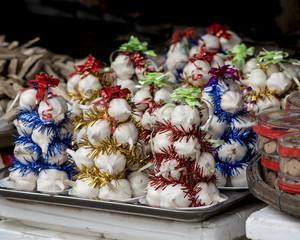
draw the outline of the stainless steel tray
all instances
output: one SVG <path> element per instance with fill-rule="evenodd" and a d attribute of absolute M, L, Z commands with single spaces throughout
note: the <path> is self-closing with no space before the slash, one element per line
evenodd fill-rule
<path fill-rule="evenodd" d="M 253 200 L 252 194 L 248 190 L 230 191 L 220 191 L 228 197 L 228 200 L 208 208 L 193 210 L 184 210 L 160 208 L 143 205 L 139 203 L 129 203 L 114 201 L 104 201 L 80 198 L 72 196 L 66 195 L 42 193 L 35 191 L 22 191 L 0 187 L 0 196 L 3 197 L 16 200 L 58 205 L 88 209 L 126 214 L 172 220 L 188 222 L 196 222 L 204 220 L 243 203 Z M 1 170 L 0 179 L 7 175 L 3 172 L 8 170 Z"/>

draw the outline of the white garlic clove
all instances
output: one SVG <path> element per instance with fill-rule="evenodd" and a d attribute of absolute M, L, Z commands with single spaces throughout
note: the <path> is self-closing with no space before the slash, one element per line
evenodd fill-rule
<path fill-rule="evenodd" d="M 22 190 L 26 190 L 31 191 L 36 189 L 36 184 L 38 176 L 35 175 L 34 172 L 31 172 L 23 174 L 23 172 L 15 171 L 11 171 L 13 172 L 10 172 L 8 179 L 9 184 L 14 188 Z"/>
<path fill-rule="evenodd" d="M 52 120 L 56 123 L 61 122 L 64 118 L 65 120 L 65 115 L 68 110 L 68 106 L 66 100 L 61 96 L 56 96 L 54 97 L 49 98 L 45 101 L 41 101 L 39 105 L 38 111 L 40 119 L 43 121 L 47 121 Z"/>
<path fill-rule="evenodd" d="M 26 109 L 30 111 L 34 109 L 35 109 L 36 105 L 36 98 L 37 90 L 35 89 L 29 89 L 22 92 L 21 93 L 19 101 L 19 105 L 21 109 Z"/>
<path fill-rule="evenodd" d="M 267 84 L 267 76 L 263 70 L 259 69 L 254 69 L 250 74 L 248 79 L 243 81 L 245 83 L 252 88 L 253 91 L 265 91 Z"/>
<path fill-rule="evenodd" d="M 150 184 L 148 184 L 147 187 L 147 193 L 146 197 L 147 203 L 151 206 L 159 206 L 160 204 L 161 188 L 155 189 L 155 187 L 154 186 L 150 186 Z"/>
<path fill-rule="evenodd" d="M 271 75 L 267 80 L 267 87 L 272 91 L 276 91 L 277 94 L 280 94 L 285 92 L 288 91 L 292 84 L 292 79 L 282 72 L 275 72 L 271 74 Z"/>
<path fill-rule="evenodd" d="M 165 189 L 161 190 L 160 203 L 160 205 L 161 207 L 172 208 L 189 207 L 191 203 L 191 201 L 184 190 L 183 191 L 184 187 L 180 184 L 178 184 L 174 186 L 172 185 L 168 185 Z"/>
<path fill-rule="evenodd" d="M 275 64 L 271 63 L 267 65 L 266 73 L 269 78 L 273 73 L 275 73 L 280 72 L 280 68 L 278 64 Z"/>
<path fill-rule="evenodd" d="M 195 163 L 195 167 L 197 167 L 197 166 L 201 169 L 202 167 L 202 172 L 203 176 L 207 176 L 210 177 L 215 174 L 216 167 L 216 163 L 214 158 L 213 155 L 207 152 L 202 152 L 200 156 L 196 159 Z"/>
<path fill-rule="evenodd" d="M 118 79 L 131 79 L 133 76 L 135 72 L 135 69 L 133 63 L 129 57 L 123 54 L 119 54 L 112 63 L 111 66 L 112 69 L 115 73 Z"/>
<path fill-rule="evenodd" d="M 78 88 L 78 84 L 81 79 L 81 78 L 80 74 L 76 74 L 74 75 L 68 79 L 67 84 L 67 91 L 70 93 L 75 93 L 76 91 L 77 86 Z"/>
<path fill-rule="evenodd" d="M 131 149 L 132 149 L 133 145 L 136 144 L 136 143 L 138 139 L 138 131 L 134 123 L 130 121 L 118 125 L 115 130 L 113 134 L 113 136 L 117 139 L 118 143 L 124 144 L 128 143 L 129 144 Z"/>
<path fill-rule="evenodd" d="M 220 46 L 219 39 L 214 35 L 210 34 L 206 34 L 202 36 L 201 35 L 201 39 L 204 41 L 205 45 L 205 49 L 209 51 L 216 52 L 219 50 Z"/>
<path fill-rule="evenodd" d="M 259 109 L 257 109 L 260 113 L 263 112 L 267 111 L 280 110 L 281 108 L 281 104 L 278 98 L 272 95 L 268 96 L 263 99 L 258 99 L 257 103 L 256 101 L 257 107 Z"/>
<path fill-rule="evenodd" d="M 91 168 L 91 167 L 95 166 L 93 159 L 88 155 L 92 153 L 92 150 L 93 149 L 82 146 L 75 151 L 68 149 L 66 150 L 68 154 L 70 154 L 75 163 L 78 168 L 82 168 L 84 164 L 87 168 Z"/>
<path fill-rule="evenodd" d="M 74 138 L 76 139 L 76 143 L 78 144 L 81 143 L 81 140 L 86 137 L 87 129 L 87 127 L 83 126 L 85 127 L 83 127 L 80 129 L 74 132 Z"/>
<path fill-rule="evenodd" d="M 184 170 L 184 168 L 175 168 L 178 166 L 178 162 L 174 159 L 170 159 L 162 162 L 158 173 L 156 173 L 156 176 L 162 176 L 166 179 L 169 179 L 170 177 L 176 181 L 178 181 L 182 173 L 182 170 Z"/>
<path fill-rule="evenodd" d="M 241 93 L 236 91 L 228 91 L 221 96 L 221 101 L 220 105 L 222 109 L 226 112 L 235 113 L 242 110 L 244 108 L 244 104 Z"/>
<path fill-rule="evenodd" d="M 54 169 L 45 169 L 39 173 L 37 181 L 37 190 L 43 192 L 61 191 L 66 190 L 69 186 L 69 184 L 65 181 L 69 179 L 66 173 L 66 172 L 60 170 Z"/>
<path fill-rule="evenodd" d="M 66 151 L 60 151 L 56 153 L 55 156 L 50 156 L 47 158 L 47 162 L 51 164 L 56 164 L 60 165 L 67 161 L 67 158 L 68 156 Z"/>
<path fill-rule="evenodd" d="M 217 153 L 219 158 L 224 160 L 229 159 L 227 160 L 231 159 L 231 162 L 234 163 L 237 161 L 240 161 L 246 154 L 248 149 L 247 146 L 242 144 L 238 142 L 235 142 L 231 143 L 225 143 L 219 148 Z"/>
<path fill-rule="evenodd" d="M 227 124 L 225 121 L 218 121 L 219 117 L 215 115 L 212 115 L 212 119 L 209 119 L 207 122 L 209 125 L 207 132 L 212 135 L 214 139 L 218 139 L 224 132 L 226 130 Z M 211 120 L 211 122 L 209 121 Z"/>
<path fill-rule="evenodd" d="M 72 195 L 84 198 L 94 198 L 98 197 L 99 191 L 99 187 L 94 187 L 90 186 L 90 182 L 93 180 L 90 178 L 89 178 L 84 181 L 83 180 L 79 180 L 77 179 L 75 183 L 75 186 L 72 187 Z"/>
<path fill-rule="evenodd" d="M 110 101 L 108 111 L 109 115 L 119 122 L 123 122 L 127 120 L 131 114 L 132 110 L 132 109 L 128 102 L 124 99 L 114 99 Z"/>
<path fill-rule="evenodd" d="M 200 116 L 200 114 L 197 108 L 192 109 L 190 106 L 186 105 L 177 105 L 172 112 L 171 119 L 171 123 L 181 130 L 182 130 L 182 127 L 185 131 L 189 131 L 192 129 L 193 125 L 199 125 L 201 121 Z"/>
<path fill-rule="evenodd" d="M 123 200 L 130 199 L 132 196 L 132 191 L 130 182 L 126 179 L 119 179 L 117 180 L 113 180 L 110 182 L 106 182 L 106 185 L 100 188 L 99 195 L 98 193 L 98 198 L 100 198 L 106 200 Z"/>
<path fill-rule="evenodd" d="M 102 153 L 99 153 L 97 157 L 94 159 L 95 165 L 98 169 L 99 167 L 100 172 L 103 172 L 108 173 L 112 175 L 121 173 L 125 168 L 126 163 L 126 159 L 124 155 L 118 150 L 114 153 L 113 152 L 108 154 L 106 152 Z"/>
<path fill-rule="evenodd" d="M 99 142 L 105 140 L 105 138 L 110 136 L 111 135 L 110 122 L 106 120 L 97 120 L 94 124 L 87 127 L 87 129 L 86 134 L 89 141 L 95 147 L 99 145 Z"/>
<path fill-rule="evenodd" d="M 222 198 L 221 199 L 219 191 L 215 184 L 213 183 L 212 183 L 201 182 L 197 184 L 195 188 L 197 189 L 201 188 L 201 190 L 197 193 L 195 197 L 199 199 L 201 202 L 201 204 L 210 205 L 214 203 L 218 203 L 226 200 Z"/>
<path fill-rule="evenodd" d="M 82 93 L 85 98 L 89 99 L 95 94 L 95 90 L 99 89 L 103 88 L 102 87 L 98 79 L 94 76 L 90 74 L 89 74 L 78 83 L 78 91 Z"/>
<path fill-rule="evenodd" d="M 148 107 L 150 102 L 153 98 L 149 90 L 149 88 L 143 88 L 137 91 L 132 99 L 133 103 L 134 103 L 137 110 L 142 111 L 146 110 Z"/>
<path fill-rule="evenodd" d="M 130 173 L 127 178 L 131 185 L 132 191 L 132 195 L 133 197 L 137 197 L 141 196 L 146 195 L 148 182 L 149 179 L 147 174 L 143 172 L 136 171 Z"/>
<path fill-rule="evenodd" d="M 188 82 L 194 86 L 198 86 L 201 87 L 205 85 L 211 77 L 208 73 L 211 68 L 210 64 L 208 62 L 201 60 L 197 60 L 193 62 L 189 62 L 185 67 L 183 71 L 183 75 L 185 79 L 187 79 Z"/>
<path fill-rule="evenodd" d="M 82 113 L 82 109 L 80 107 L 79 100 L 73 99 L 72 99 L 67 103 L 68 107 L 68 111 L 71 113 L 70 117 L 72 118 L 78 116 L 80 116 Z"/>
<path fill-rule="evenodd" d="M 168 132 L 158 132 L 153 139 L 153 151 L 156 153 L 162 153 L 162 150 L 168 150 L 169 148 L 172 144 L 171 140 L 170 142 L 170 137 L 172 133 L 171 131 L 166 131 Z"/>
<path fill-rule="evenodd" d="M 188 138 L 189 137 L 185 136 L 181 138 L 181 139 L 174 142 L 173 145 L 176 151 L 179 155 L 184 155 L 185 157 L 189 157 L 193 160 L 198 158 L 199 157 L 201 153 L 200 148 L 201 147 L 198 140 L 197 139 L 192 137 Z"/>
<path fill-rule="evenodd" d="M 195 45 L 191 47 L 189 51 L 189 58 L 193 58 L 194 55 L 199 53 L 200 51 L 200 47 L 197 45 Z"/>
<path fill-rule="evenodd" d="M 235 187 L 247 187 L 248 185 L 246 175 L 246 167 L 242 168 L 244 169 L 238 168 L 238 172 L 240 173 L 235 173 L 234 175 L 230 177 L 231 183 L 232 186 Z"/>

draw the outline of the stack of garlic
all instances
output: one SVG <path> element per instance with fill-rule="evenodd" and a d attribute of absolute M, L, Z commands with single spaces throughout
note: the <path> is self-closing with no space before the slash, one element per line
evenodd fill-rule
<path fill-rule="evenodd" d="M 213 113 L 208 125 L 204 126 L 207 128 L 213 139 L 224 141 L 221 145 L 216 148 L 215 158 L 217 167 L 218 183 L 217 181 L 218 186 L 224 186 L 228 183 L 226 178 L 230 178 L 232 187 L 247 187 L 246 174 L 246 167 L 248 163 L 255 154 L 255 134 L 251 128 L 254 123 L 250 114 L 245 109 L 242 92 L 239 85 L 236 80 L 238 79 L 236 75 L 237 70 L 229 66 L 231 65 L 225 65 L 218 68 L 212 68 L 209 72 L 212 76 L 204 90 L 207 98 L 211 103 L 213 107 L 212 111 Z"/>
<path fill-rule="evenodd" d="M 260 52 L 256 58 L 253 58 L 246 62 L 244 73 L 244 79 L 242 83 L 246 88 L 245 100 L 248 104 L 250 110 L 257 114 L 262 112 L 276 110 L 284 109 L 284 102 L 286 97 L 291 93 L 296 91 L 300 88 L 299 79 L 298 81 L 299 76 L 292 62 L 298 62 L 298 60 L 288 58 L 288 53 L 280 51 L 268 51 L 264 49 Z"/>
<path fill-rule="evenodd" d="M 105 63 L 95 59 L 90 54 L 87 59 L 83 65 L 76 66 L 76 71 L 70 75 L 67 84 L 67 89 L 70 99 L 68 103 L 68 107 L 71 113 L 72 113 L 71 118 L 74 123 L 76 127 L 74 134 L 77 144 L 86 134 L 86 126 L 85 122 L 87 117 L 85 113 L 96 105 L 94 103 L 98 101 L 101 96 L 101 90 L 105 87 L 110 86 L 114 83 L 114 79 L 113 75 L 107 72 L 105 68 L 106 64 Z M 102 111 L 103 106 L 99 103 L 97 107 L 99 111 Z"/>
<path fill-rule="evenodd" d="M 77 176 L 77 179 L 73 187 L 73 195 L 88 198 L 98 198 L 108 200 L 125 200 L 145 194 L 145 190 L 148 180 L 148 176 L 142 172 L 136 172 L 147 160 L 147 156 L 144 154 L 143 147 L 138 140 L 140 135 L 143 133 L 139 123 L 135 121 L 132 115 L 132 107 L 130 103 L 130 92 L 127 88 L 121 89 L 121 86 L 117 85 L 116 86 L 104 88 L 101 92 L 101 98 L 93 104 L 96 106 L 101 105 L 103 106 L 101 110 L 95 107 L 87 111 L 87 124 L 86 137 L 82 140 L 79 148 L 75 152 L 69 150 L 80 172 Z"/>
<path fill-rule="evenodd" d="M 36 190 L 44 192 L 49 192 L 66 190 L 69 186 L 68 182 L 74 173 L 73 165 L 68 161 L 67 156 L 66 149 L 72 147 L 73 136 L 72 138 L 73 125 L 69 117 L 68 109 L 66 100 L 63 97 L 55 95 L 51 87 L 57 87 L 59 80 L 43 73 L 36 76 L 36 79 L 28 82 L 32 87 L 22 90 L 20 95 L 19 104 L 21 109 L 16 120 L 14 122 L 18 131 L 19 136 L 15 146 L 14 153 L 15 159 L 14 164 L 10 170 L 11 172 L 8 180 L 12 187 L 25 190 Z"/>
<path fill-rule="evenodd" d="M 202 125 L 207 121 L 208 115 L 206 111 L 201 112 L 207 108 L 199 103 L 200 93 L 198 88 L 186 88 L 182 87 L 175 90 L 170 98 L 174 100 L 174 108 L 167 110 L 171 112 L 163 120 L 153 132 L 153 138 L 152 140 L 154 155 L 152 162 L 154 168 L 149 172 L 150 179 L 148 185 L 146 198 L 149 205 L 171 208 L 190 207 L 203 206 L 223 201 L 215 184 L 215 162 L 212 153 L 213 151 L 212 144 L 205 140 L 206 133 L 198 127 Z M 185 99 L 190 105 L 181 100 Z"/>
<path fill-rule="evenodd" d="M 141 42 L 137 37 L 131 36 L 129 42 L 122 44 L 117 51 L 118 54 L 113 61 L 113 55 L 115 52 L 112 53 L 111 58 L 111 68 L 115 75 L 116 79 L 116 85 L 119 85 L 123 88 L 127 88 L 134 94 L 136 90 L 137 79 L 143 76 L 144 72 L 148 72 L 157 71 L 158 67 L 152 57 L 157 57 L 154 51 L 148 49 L 147 42 Z"/>

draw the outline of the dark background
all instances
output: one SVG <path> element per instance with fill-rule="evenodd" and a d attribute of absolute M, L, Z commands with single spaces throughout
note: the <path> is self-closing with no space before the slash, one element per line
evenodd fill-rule
<path fill-rule="evenodd" d="M 40 40 L 37 45 L 44 47 L 56 53 L 67 54 L 75 58 L 84 58 L 90 53 L 98 59 L 108 61 L 109 54 L 122 43 L 128 41 L 130 35 L 135 35 L 143 41 L 147 41 L 150 48 L 165 51 L 170 42 L 171 35 L 175 30 L 190 26 L 204 33 L 207 26 L 217 23 L 228 24 L 232 30 L 239 34 L 246 43 L 265 44 L 272 44 L 282 48 L 292 48 L 297 56 L 300 46 L 299 36 L 300 26 L 300 0 L 287 0 L 215 1 L 171 1 L 155 0 L 149 1 L 135 0 L 131 1 L 69 0 L 8 0 L 0 2 L 1 13 L 0 17 L 1 23 L 0 34 L 5 34 L 7 41 L 18 40 L 21 44 L 39 36 Z"/>

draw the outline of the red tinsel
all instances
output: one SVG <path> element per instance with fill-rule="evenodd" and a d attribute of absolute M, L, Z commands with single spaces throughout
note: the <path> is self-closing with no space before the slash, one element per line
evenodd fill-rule
<path fill-rule="evenodd" d="M 179 30 L 175 32 L 172 36 L 171 42 L 173 43 L 181 41 L 182 38 L 185 37 L 190 37 L 196 33 L 196 31 L 195 30 L 191 28 L 188 28 L 182 31 Z"/>

